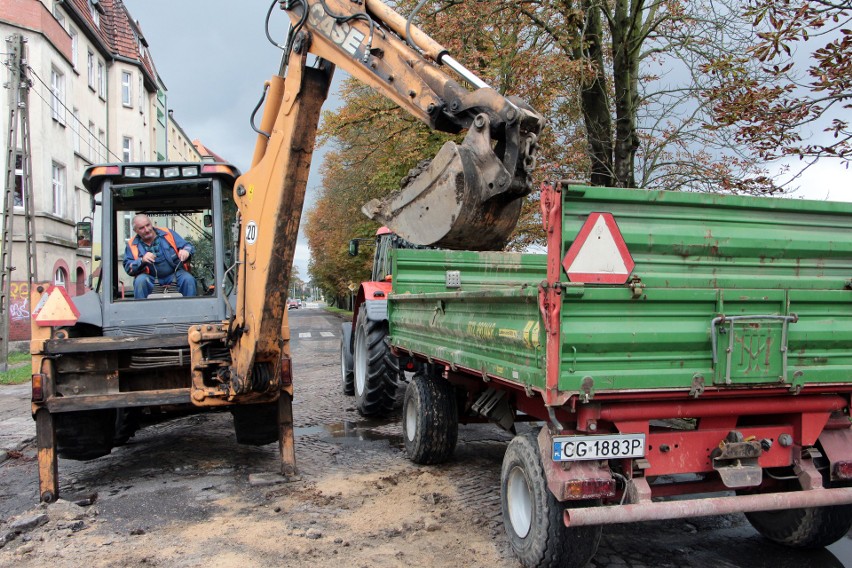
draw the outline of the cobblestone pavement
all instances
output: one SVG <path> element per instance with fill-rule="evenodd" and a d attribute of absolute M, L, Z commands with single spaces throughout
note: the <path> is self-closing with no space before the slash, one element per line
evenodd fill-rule
<path fill-rule="evenodd" d="M 82 507 L 65 502 L 47 507 L 37 506 L 37 473 L 27 387 L 0 387 L 0 448 L 11 450 L 0 454 L 0 508 L 0 566 L 242 566 L 517 566 L 502 527 L 499 493 L 499 470 L 509 436 L 490 424 L 462 426 L 457 451 L 449 464 L 423 468 L 405 459 L 398 416 L 382 421 L 362 419 L 355 411 L 354 398 L 341 395 L 338 346 L 340 321 L 319 310 L 304 309 L 290 312 L 296 395 L 294 411 L 301 481 L 280 485 L 265 485 L 278 464 L 275 444 L 259 448 L 236 445 L 229 413 L 210 413 L 188 416 L 144 428 L 126 445 L 90 463 L 60 460 L 61 495 L 67 500 L 95 504 Z M 798 552 L 774 546 L 756 535 L 741 515 L 606 527 L 593 567 L 732 567 L 815 568 L 852 567 L 852 535 L 826 550 Z"/>

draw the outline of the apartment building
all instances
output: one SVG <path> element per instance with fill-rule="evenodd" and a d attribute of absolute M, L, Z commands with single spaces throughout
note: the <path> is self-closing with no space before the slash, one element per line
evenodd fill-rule
<path fill-rule="evenodd" d="M 64 285 L 71 295 L 83 294 L 88 278 L 95 269 L 92 248 L 78 248 L 74 224 L 91 215 L 91 200 L 81 183 L 84 169 L 93 163 L 166 159 L 168 130 L 165 89 L 157 74 L 143 34 L 120 0 L 0 0 L 0 31 L 4 39 L 18 33 L 26 38 L 27 59 L 32 85 L 29 105 L 38 279 Z M 12 274 L 13 288 L 10 300 L 11 340 L 29 337 L 29 315 L 26 308 L 26 273 Z M 23 238 L 24 221 L 22 208 L 14 221 L 13 266 L 25 268 Z M 0 127 L 8 140 L 9 112 L 0 112 Z M 23 174 L 19 158 L 16 163 L 19 184 Z"/>

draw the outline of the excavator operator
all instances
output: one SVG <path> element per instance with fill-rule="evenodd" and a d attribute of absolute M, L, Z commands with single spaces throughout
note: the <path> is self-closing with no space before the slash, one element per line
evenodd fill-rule
<path fill-rule="evenodd" d="M 124 267 L 127 274 L 134 277 L 134 299 L 146 299 L 157 284 L 168 285 L 176 282 L 178 290 L 183 297 L 196 296 L 196 282 L 188 270 L 188 261 L 194 252 L 194 247 L 174 231 L 153 226 L 148 216 L 144 214 L 138 214 L 133 218 L 132 226 L 136 236 L 129 239 L 125 250 Z"/>

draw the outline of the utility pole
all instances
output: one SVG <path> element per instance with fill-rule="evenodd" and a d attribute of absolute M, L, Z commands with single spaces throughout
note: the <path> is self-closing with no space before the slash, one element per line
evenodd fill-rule
<path fill-rule="evenodd" d="M 32 159 L 30 141 L 29 106 L 29 91 L 32 85 L 27 73 L 26 38 L 19 34 L 14 34 L 6 39 L 8 57 L 7 62 L 9 80 L 5 86 L 9 91 L 8 103 L 9 113 L 5 189 L 2 213 L 2 241 L 0 251 L 2 259 L 2 272 L 0 276 L 0 354 L 0 370 L 4 371 L 8 369 L 11 287 L 12 273 L 16 268 L 12 265 L 14 212 L 16 205 L 23 206 L 25 222 L 25 238 L 28 288 L 25 294 L 29 305 L 30 290 L 37 275 L 34 223 L 34 207 L 32 189 Z M 19 157 L 21 166 L 20 203 L 16 203 L 16 171 Z"/>

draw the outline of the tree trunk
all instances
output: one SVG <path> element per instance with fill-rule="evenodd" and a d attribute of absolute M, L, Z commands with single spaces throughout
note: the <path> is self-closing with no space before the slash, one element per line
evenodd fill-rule
<path fill-rule="evenodd" d="M 635 187 L 635 154 L 639 145 L 636 130 L 636 116 L 638 101 L 638 47 L 636 43 L 641 33 L 641 12 L 644 4 L 643 0 L 634 0 L 635 4 L 625 0 L 616 0 L 614 12 L 610 24 L 610 28 L 613 39 L 613 69 L 616 119 L 614 149 L 614 175 L 616 185 L 620 187 Z"/>
<path fill-rule="evenodd" d="M 594 76 L 585 81 L 581 88 L 581 102 L 584 121 L 586 129 L 591 165 L 591 184 L 598 186 L 614 186 L 612 126 L 603 57 L 601 12 L 596 0 L 585 0 L 584 7 L 586 17 L 583 44 L 578 48 L 577 59 L 586 58 L 593 68 Z"/>

